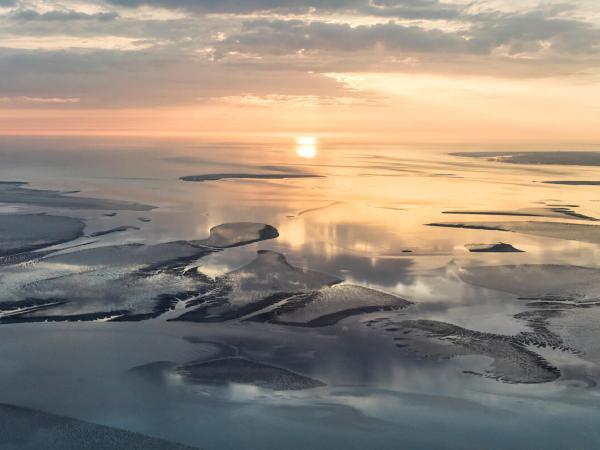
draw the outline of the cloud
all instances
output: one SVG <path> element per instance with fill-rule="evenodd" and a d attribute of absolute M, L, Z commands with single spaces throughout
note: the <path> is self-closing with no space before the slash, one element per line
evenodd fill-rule
<path fill-rule="evenodd" d="M 279 14 L 332 13 L 351 13 L 387 17 L 399 17 L 417 19 L 449 19 L 458 17 L 462 8 L 460 5 L 443 3 L 435 0 L 294 0 L 194 0 L 109 0 L 110 4 L 129 7 L 136 7 L 147 5 L 188 10 L 188 11 L 201 14 L 216 14 L 220 13 L 237 14 L 246 14 L 266 12 L 275 12 Z"/>
<path fill-rule="evenodd" d="M 587 2 L 585 10 L 578 4 L 550 0 L 543 6 L 532 0 L 476 0 L 472 1 L 402 0 L 160 0 L 52 1 L 22 0 L 17 3 L 0 0 L 0 6 L 14 7 L 0 15 L 0 97 L 63 98 L 85 98 L 80 107 L 109 107 L 192 104 L 199 98 L 219 98 L 245 105 L 328 104 L 358 97 L 346 84 L 324 75 L 330 73 L 400 73 L 448 76 L 463 75 L 526 78 L 543 78 L 573 74 L 591 78 L 600 68 L 600 5 Z M 32 107 L 43 103 L 29 102 Z"/>
<path fill-rule="evenodd" d="M 234 96 L 226 96 L 215 99 L 221 103 L 239 106 L 260 107 L 267 107 L 272 106 L 276 107 L 299 108 L 306 108 L 328 106 L 363 106 L 377 104 L 374 100 L 357 97 L 352 97 L 348 96 L 344 97 L 323 96 L 311 95 L 290 95 L 272 94 L 264 95 L 245 94 Z"/>
<path fill-rule="evenodd" d="M 7 14 L 7 18 L 16 21 L 49 21 L 54 22 L 77 21 L 81 21 L 96 20 L 101 22 L 115 20 L 119 17 L 118 13 L 113 11 L 105 12 L 100 12 L 91 14 L 70 10 L 53 10 L 41 13 L 32 9 L 19 9 Z"/>
<path fill-rule="evenodd" d="M 0 97 L 0 103 L 14 103 L 37 104 L 50 104 L 54 105 L 61 104 L 73 104 L 80 103 L 81 99 L 79 98 L 71 98 L 49 97 L 40 97 L 18 96 L 13 97 Z"/>
<path fill-rule="evenodd" d="M 114 49 L 122 51 L 132 51 L 139 50 L 151 47 L 157 43 L 152 41 L 136 39 L 123 36 L 96 36 L 91 39 L 85 37 L 54 35 L 51 40 L 43 36 L 28 36 L 0 37 L 0 48 L 27 50 L 35 50 L 48 51 L 73 49 L 77 50 L 86 49 L 104 49 L 109 50 Z"/>
<path fill-rule="evenodd" d="M 216 97 L 239 96 L 248 93 L 260 97 L 275 93 L 284 96 L 328 96 L 343 97 L 348 95 L 347 90 L 337 82 L 322 75 L 293 70 L 244 70 L 226 63 L 216 63 L 193 54 L 182 54 L 159 48 L 140 51 L 125 52 L 114 50 L 103 50 L 33 51 L 25 52 L 0 50 L 0 97 L 26 96 L 37 97 L 85 98 L 85 106 L 98 108 L 152 106 L 198 105 L 198 98 L 212 99 Z"/>
<path fill-rule="evenodd" d="M 579 53 L 596 54 L 600 53 L 600 28 L 594 24 L 580 20 L 556 17 L 556 13 L 562 11 L 553 7 L 546 10 L 541 9 L 524 13 L 510 14 L 495 13 L 478 15 L 473 18 L 474 24 L 472 32 L 472 38 L 478 45 L 488 50 L 502 46 L 506 46 L 510 54 L 543 50 L 548 50 L 558 53 Z"/>
<path fill-rule="evenodd" d="M 464 53 L 472 51 L 470 42 L 467 37 L 457 33 L 435 30 L 427 30 L 417 26 L 408 26 L 392 23 L 356 26 L 322 22 L 307 22 L 296 20 L 258 20 L 245 22 L 241 32 L 230 36 L 215 45 L 221 52 L 232 51 L 261 54 L 270 54 L 295 53 L 305 51 L 336 52 L 356 52 L 378 48 L 392 52 L 417 52 L 432 53 L 459 52 Z"/>
<path fill-rule="evenodd" d="M 255 20 L 245 22 L 241 33 L 230 36 L 219 45 L 260 53 L 308 50 L 354 51 L 372 48 L 379 46 L 393 52 L 406 51 L 444 54 L 450 52 L 487 54 L 500 47 L 507 47 L 509 55 L 528 51 L 545 50 L 557 53 L 582 53 L 595 54 L 600 53 L 600 27 L 581 20 L 564 18 L 554 16 L 563 9 L 550 8 L 522 13 L 485 13 L 462 17 L 471 21 L 471 27 L 455 31 L 424 27 L 420 25 L 409 25 L 393 22 L 357 26 L 315 20 L 310 22 L 298 20 Z"/>

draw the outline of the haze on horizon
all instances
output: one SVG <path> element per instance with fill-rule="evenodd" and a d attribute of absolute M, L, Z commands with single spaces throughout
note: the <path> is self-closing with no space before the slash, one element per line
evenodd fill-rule
<path fill-rule="evenodd" d="M 178 135 L 243 133 L 252 134 L 351 134 L 423 142 L 460 140 L 596 141 L 600 136 L 597 120 L 600 106 L 600 4 L 595 0 L 293 0 L 61 0 L 0 0 L 0 134 L 39 135 Z"/>

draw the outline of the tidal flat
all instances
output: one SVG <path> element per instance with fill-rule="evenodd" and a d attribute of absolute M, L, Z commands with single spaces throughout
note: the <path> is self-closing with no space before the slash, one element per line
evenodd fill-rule
<path fill-rule="evenodd" d="M 41 448 L 364 449 L 599 448 L 600 407 L 600 234 L 597 181 L 600 177 L 600 152 L 485 150 L 323 143 L 315 154 L 304 158 L 286 143 L 201 143 L 188 140 L 52 139 L 3 138 L 0 142 L 0 432 L 0 449 Z M 43 155 L 44 167 L 26 164 Z M 549 176 L 576 182 L 547 182 Z"/>

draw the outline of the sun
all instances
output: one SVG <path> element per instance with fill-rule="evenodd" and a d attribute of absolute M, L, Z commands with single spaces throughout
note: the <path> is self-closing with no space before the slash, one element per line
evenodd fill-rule
<path fill-rule="evenodd" d="M 299 136 L 295 138 L 296 146 L 296 153 L 299 157 L 311 159 L 316 157 L 317 153 L 317 139 L 312 136 Z"/>

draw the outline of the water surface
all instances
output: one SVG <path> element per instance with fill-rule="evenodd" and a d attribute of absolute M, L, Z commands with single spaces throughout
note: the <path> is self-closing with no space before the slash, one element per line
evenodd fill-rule
<path fill-rule="evenodd" d="M 308 153 L 285 143 L 213 143 L 191 140 L 3 138 L 0 147 L 0 189 L 0 284 L 0 371 L 2 415 L 44 411 L 45 423 L 21 422 L 35 430 L 35 438 L 0 437 L 0 448 L 34 448 L 42 438 L 50 448 L 61 448 L 54 437 L 67 418 L 85 422 L 90 437 L 104 426 L 132 433 L 118 439 L 153 439 L 146 444 L 168 448 L 166 442 L 206 449 L 333 448 L 473 448 L 595 448 L 599 447 L 600 311 L 599 243 L 600 191 L 591 181 L 600 179 L 594 154 L 527 153 L 517 148 L 467 155 L 464 148 L 320 143 Z"/>

